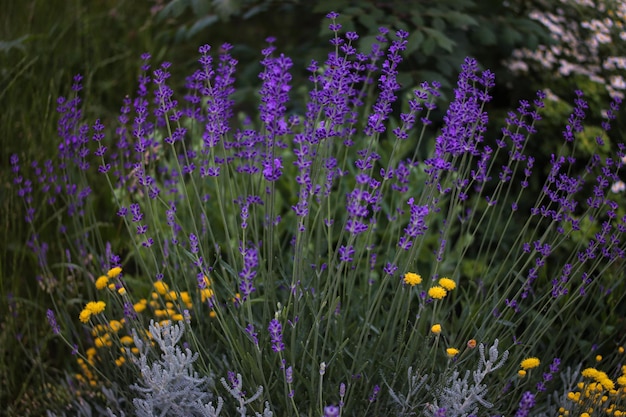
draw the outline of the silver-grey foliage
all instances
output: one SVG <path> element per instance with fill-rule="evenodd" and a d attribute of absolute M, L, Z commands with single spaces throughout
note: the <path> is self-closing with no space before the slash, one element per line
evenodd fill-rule
<path fill-rule="evenodd" d="M 115 394 L 118 389 L 118 385 L 114 383 L 111 389 L 105 387 L 101 387 L 101 392 L 106 401 L 107 406 L 105 408 L 97 403 L 90 404 L 86 399 L 80 396 L 76 396 L 71 403 L 67 405 L 67 412 L 62 410 L 60 415 L 50 410 L 46 411 L 46 417 L 66 417 L 70 416 L 75 417 L 99 417 L 103 416 L 108 417 L 126 417 L 123 410 L 124 399 Z"/>
<path fill-rule="evenodd" d="M 208 389 L 213 388 L 213 380 L 209 377 L 200 377 L 193 369 L 193 364 L 199 355 L 186 348 L 183 352 L 178 344 L 184 333 L 184 326 L 177 324 L 166 324 L 162 326 L 151 322 L 149 329 L 162 352 L 160 359 L 150 360 L 150 346 L 146 343 L 133 331 L 134 341 L 140 352 L 140 357 L 134 360 L 141 372 L 140 383 L 131 385 L 132 389 L 140 394 L 133 401 L 137 417 L 219 417 L 225 401 L 219 396 L 215 407 L 212 402 L 213 396 Z M 247 417 L 247 405 L 259 398 L 263 392 L 261 385 L 252 397 L 245 399 L 242 387 L 243 378 L 238 373 L 234 386 L 229 386 L 223 377 L 221 382 L 238 404 L 236 409 L 240 417 Z M 272 417 L 273 414 L 267 401 L 262 415 L 255 411 L 255 417 Z"/>
<path fill-rule="evenodd" d="M 412 367 L 409 367 L 407 373 L 407 379 L 409 383 L 409 386 L 406 394 L 401 393 L 397 393 L 387 384 L 389 391 L 389 395 L 398 406 L 399 408 L 397 416 L 411 416 L 415 415 L 414 410 L 421 405 L 415 402 L 416 399 L 420 390 L 424 385 L 429 375 L 420 375 L 418 371 L 414 372 Z"/>
<path fill-rule="evenodd" d="M 140 357 L 134 360 L 141 372 L 141 379 L 138 384 L 131 385 L 132 389 L 138 392 L 138 397 L 133 400 L 137 417 L 169 417 L 179 416 L 202 417 L 218 417 L 223 405 L 223 400 L 218 398 L 216 408 L 211 402 L 212 396 L 207 389 L 212 383 L 212 379 L 207 377 L 200 377 L 193 369 L 193 364 L 198 357 L 197 353 L 192 353 L 187 347 L 184 352 L 177 344 L 183 336 L 184 327 L 178 324 L 166 324 L 162 326 L 151 321 L 149 328 L 154 340 L 159 346 L 162 352 L 160 358 L 152 361 L 149 358 L 150 346 L 141 339 L 133 329 L 134 344 L 139 348 Z"/>
<path fill-rule="evenodd" d="M 230 386 L 226 381 L 225 378 L 221 378 L 222 385 L 227 389 L 230 394 L 238 403 L 237 411 L 239 412 L 240 417 L 246 417 L 247 405 L 256 400 L 263 394 L 263 387 L 259 386 L 255 394 L 251 397 L 247 399 L 244 397 L 244 393 L 242 389 L 242 383 L 243 379 L 241 374 L 237 374 L 235 379 L 233 380 L 234 386 Z M 273 414 L 269 407 L 269 403 L 266 402 L 263 414 L 255 413 L 255 417 L 272 417 Z"/>
<path fill-rule="evenodd" d="M 433 403 L 426 407 L 424 415 L 430 417 L 434 416 L 436 411 L 441 408 L 445 408 L 447 417 L 467 417 L 471 415 L 478 415 L 479 406 L 486 408 L 490 408 L 494 405 L 485 398 L 488 393 L 488 386 L 483 382 L 488 374 L 500 368 L 504 363 L 508 357 L 508 351 L 506 351 L 500 356 L 498 349 L 498 339 L 496 339 L 492 347 L 489 348 L 489 357 L 485 357 L 485 346 L 481 343 L 479 347 L 480 358 L 477 369 L 470 373 L 469 369 L 461 379 L 459 372 L 455 370 L 447 381 L 446 385 L 438 394 Z"/>

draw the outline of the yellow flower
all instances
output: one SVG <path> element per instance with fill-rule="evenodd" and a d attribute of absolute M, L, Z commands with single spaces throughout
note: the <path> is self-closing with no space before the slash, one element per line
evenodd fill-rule
<path fill-rule="evenodd" d="M 121 322 L 117 320 L 112 320 L 109 322 L 109 326 L 113 332 L 118 332 L 123 326 Z"/>
<path fill-rule="evenodd" d="M 592 379 L 597 380 L 598 377 L 600 373 L 601 372 L 594 368 L 585 368 L 581 373 L 583 377 L 591 378 Z"/>
<path fill-rule="evenodd" d="M 107 304 L 102 301 L 98 301 L 96 302 L 88 302 L 83 309 L 79 315 L 79 320 L 84 323 L 86 323 L 90 320 L 91 316 L 101 313 L 105 308 Z"/>
<path fill-rule="evenodd" d="M 122 355 L 115 360 L 115 362 L 118 367 L 122 366 L 125 362 L 126 361 L 124 357 Z"/>
<path fill-rule="evenodd" d="M 618 349 L 618 353 L 623 354 L 625 350 L 623 346 L 619 346 Z"/>
<path fill-rule="evenodd" d="M 404 275 L 404 281 L 407 285 L 414 286 L 421 283 L 422 281 L 422 277 L 418 274 L 411 272 L 409 272 Z"/>
<path fill-rule="evenodd" d="M 180 293 L 180 296 L 182 301 L 188 309 L 192 308 L 192 300 L 188 292 L 184 291 Z"/>
<path fill-rule="evenodd" d="M 124 336 L 120 338 L 120 342 L 124 345 L 130 345 L 134 343 L 134 342 L 133 338 L 127 335 Z"/>
<path fill-rule="evenodd" d="M 539 358 L 534 357 L 530 357 L 525 359 L 521 361 L 520 366 L 522 369 L 526 370 L 535 368 L 539 366 L 540 362 Z"/>
<path fill-rule="evenodd" d="M 105 346 L 111 346 L 112 344 L 111 340 L 110 339 L 110 335 L 107 333 L 102 336 L 95 339 L 94 343 L 97 348 L 101 348 Z"/>
<path fill-rule="evenodd" d="M 122 287 L 118 289 L 118 293 L 123 296 L 124 295 L 126 294 L 126 289 L 123 287 Z"/>
<path fill-rule="evenodd" d="M 439 324 L 434 324 L 431 328 L 431 332 L 437 335 L 441 333 L 441 325 Z"/>
<path fill-rule="evenodd" d="M 95 285 L 98 290 L 101 290 L 107 287 L 109 280 L 109 279 L 106 275 L 102 275 L 104 276 L 101 276 L 96 280 Z"/>
<path fill-rule="evenodd" d="M 441 299 L 445 297 L 447 293 L 447 292 L 443 287 L 439 286 L 433 286 L 435 287 L 431 287 L 428 291 L 428 295 L 433 298 L 436 299 Z"/>
<path fill-rule="evenodd" d="M 523 378 L 525 377 L 527 373 L 526 371 L 522 369 L 523 370 L 519 370 L 518 373 L 519 378 Z"/>
<path fill-rule="evenodd" d="M 86 350 L 86 355 L 88 359 L 89 363 L 93 364 L 94 362 L 95 364 L 94 359 L 97 355 L 97 350 L 93 347 L 91 347 Z"/>
<path fill-rule="evenodd" d="M 459 353 L 459 350 L 455 348 L 447 348 L 446 351 L 447 355 L 451 358 L 455 356 Z"/>
<path fill-rule="evenodd" d="M 603 372 L 602 373 L 603 375 L 596 381 L 601 384 L 603 388 L 607 390 L 611 390 L 615 388 L 614 382 Z"/>
<path fill-rule="evenodd" d="M 210 286 L 211 284 L 211 282 L 209 278 L 205 275 L 203 278 L 203 283 L 204 281 L 205 286 Z"/>
<path fill-rule="evenodd" d="M 143 299 L 133 305 L 134 310 L 136 313 L 140 313 L 144 311 L 146 309 L 147 301 L 146 299 Z"/>
<path fill-rule="evenodd" d="M 169 289 L 168 285 L 161 281 L 156 281 L 153 285 L 158 294 L 163 295 L 167 294 L 167 293 Z"/>
<path fill-rule="evenodd" d="M 118 276 L 122 271 L 122 268 L 120 267 L 114 267 L 107 272 L 107 276 L 110 278 L 114 278 Z"/>
<path fill-rule="evenodd" d="M 89 310 L 85 309 L 83 309 L 79 315 L 79 319 L 81 322 L 86 323 L 90 320 L 91 314 L 91 313 Z"/>
<path fill-rule="evenodd" d="M 602 361 L 602 355 L 597 355 L 595 359 L 597 363 L 598 362 Z"/>
<path fill-rule="evenodd" d="M 92 315 L 95 315 L 100 313 L 105 310 L 106 304 L 106 303 L 102 301 L 98 301 L 94 302 L 88 302 L 85 307 L 85 309 L 90 311 Z"/>
<path fill-rule="evenodd" d="M 455 281 L 449 278 L 441 278 L 439 281 L 439 285 L 445 289 L 449 291 L 454 290 L 456 287 L 456 285 Z"/>
<path fill-rule="evenodd" d="M 105 333 L 108 331 L 107 327 L 101 324 L 98 324 L 94 326 L 93 325 L 91 333 L 94 337 L 98 336 L 101 333 Z"/>
<path fill-rule="evenodd" d="M 214 293 L 213 290 L 209 289 L 210 288 L 206 288 L 201 290 L 200 289 L 201 297 L 201 302 L 203 303 L 207 300 L 213 297 Z"/>

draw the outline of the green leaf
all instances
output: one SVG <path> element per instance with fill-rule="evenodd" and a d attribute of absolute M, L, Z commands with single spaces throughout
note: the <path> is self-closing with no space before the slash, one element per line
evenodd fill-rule
<path fill-rule="evenodd" d="M 191 8 L 195 16 L 203 16 L 209 14 L 210 10 L 210 3 L 206 1 L 202 0 L 191 0 Z"/>
<path fill-rule="evenodd" d="M 376 33 L 378 28 L 380 25 L 379 24 L 374 17 L 370 14 L 365 13 L 361 13 L 357 18 L 360 23 L 367 28 L 369 33 Z"/>
<path fill-rule="evenodd" d="M 197 33 L 210 26 L 219 20 L 218 16 L 214 15 L 208 15 L 197 20 L 189 30 L 187 33 L 187 37 L 190 38 L 194 36 Z"/>
<path fill-rule="evenodd" d="M 448 52 L 452 52 L 453 48 L 456 44 L 454 41 L 449 38 L 443 33 L 434 29 L 430 28 L 424 28 L 424 31 L 429 35 L 428 39 L 432 39 L 437 43 L 435 44 Z"/>
<path fill-rule="evenodd" d="M 412 84 L 412 78 L 411 74 L 405 72 L 401 72 L 397 75 L 396 79 L 399 84 L 404 87 L 409 86 Z"/>
<path fill-rule="evenodd" d="M 503 30 L 502 35 L 502 39 L 507 46 L 512 46 L 518 44 L 516 43 L 520 41 L 524 38 L 523 37 L 518 31 L 509 27 L 504 27 Z"/>
<path fill-rule="evenodd" d="M 410 20 L 414 25 L 416 28 L 420 28 L 424 25 L 424 21 L 421 15 L 421 11 L 412 11 Z"/>
<path fill-rule="evenodd" d="M 448 11 L 444 16 L 452 25 L 452 26 L 457 28 L 467 26 L 477 26 L 478 22 L 474 18 L 468 14 L 463 13 L 456 11 Z"/>
<path fill-rule="evenodd" d="M 498 42 L 495 34 L 491 28 L 486 25 L 479 25 L 474 32 L 477 37 L 479 41 L 482 45 L 494 45 Z"/>
<path fill-rule="evenodd" d="M 0 41 L 0 51 L 7 53 L 8 52 L 12 49 L 17 49 L 23 51 L 25 50 L 24 41 L 25 41 L 31 36 L 29 35 L 25 35 L 21 37 L 20 38 L 8 41 Z"/>
<path fill-rule="evenodd" d="M 371 50 L 372 45 L 378 41 L 376 41 L 376 37 L 375 35 L 371 35 L 369 36 L 365 36 L 359 39 L 359 46 L 362 51 L 366 52 L 370 52 Z"/>
<path fill-rule="evenodd" d="M 317 2 L 315 6 L 312 11 L 314 13 L 327 13 L 333 10 L 345 10 L 349 3 L 344 0 L 324 0 Z M 323 22 L 326 23 L 328 22 Z"/>
<path fill-rule="evenodd" d="M 439 17 L 437 17 L 433 19 L 431 26 L 436 30 L 442 33 L 446 29 L 446 25 L 445 21 L 441 18 Z"/>
<path fill-rule="evenodd" d="M 436 46 L 435 41 L 432 37 L 427 37 L 423 43 L 422 46 L 421 51 L 424 55 L 428 56 L 432 56 L 433 53 Z"/>
<path fill-rule="evenodd" d="M 420 31 L 415 31 L 408 37 L 407 42 L 408 40 L 407 48 L 405 52 L 407 55 L 412 53 L 416 51 L 420 46 L 424 40 L 424 36 L 422 32 Z"/>
<path fill-rule="evenodd" d="M 190 5 L 188 0 L 172 0 L 158 13 L 157 17 L 157 21 L 163 20 L 169 17 L 180 17 L 184 12 Z"/>

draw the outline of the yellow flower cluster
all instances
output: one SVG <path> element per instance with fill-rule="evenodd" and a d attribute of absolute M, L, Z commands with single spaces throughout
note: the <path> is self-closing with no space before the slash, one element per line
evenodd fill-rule
<path fill-rule="evenodd" d="M 96 315 L 102 312 L 106 308 L 106 303 L 102 301 L 98 301 L 94 302 L 88 302 L 83 309 L 79 315 L 80 322 L 86 323 L 89 321 L 92 315 Z"/>
<path fill-rule="evenodd" d="M 92 387 L 98 386 L 98 382 L 93 371 L 101 358 L 106 357 L 119 348 L 120 353 L 116 355 L 115 363 L 118 367 L 126 364 L 128 351 L 136 355 L 140 353 L 132 338 L 128 332 L 123 333 L 127 322 L 125 317 L 117 320 L 103 321 L 92 325 L 91 332 L 93 339 L 93 346 L 86 351 L 87 360 L 79 358 L 78 363 L 82 373 L 75 375 L 78 381 Z M 162 325 L 167 321 L 191 321 L 191 316 L 189 312 L 193 307 L 192 296 L 186 291 L 174 291 L 163 281 L 158 281 L 153 284 L 153 291 L 150 295 L 149 299 L 143 298 L 133 304 L 134 313 L 141 314 L 149 308 L 152 316 Z M 95 286 L 99 291 L 107 288 L 124 297 L 124 304 L 129 301 L 125 288 L 120 286 L 119 279 L 116 283 L 110 282 L 121 274 L 122 268 L 116 267 L 96 279 Z M 92 317 L 101 313 L 105 310 L 107 304 L 103 301 L 93 301 L 87 303 L 80 313 L 79 318 L 81 322 L 88 323 Z M 205 276 L 203 280 L 204 288 L 198 290 L 201 301 L 205 303 L 215 296 L 209 278 Z M 139 335 L 145 340 L 153 343 L 151 334 L 147 330 Z M 112 349 L 104 356 L 99 356 L 98 351 L 102 349 Z M 212 310 L 208 315 L 215 318 L 216 313 Z"/>
<path fill-rule="evenodd" d="M 432 287 L 428 290 L 428 294 L 431 298 L 436 299 L 442 299 L 447 295 L 448 291 L 453 291 L 456 287 L 456 282 L 450 278 L 444 277 L 439 279 L 438 285 Z M 420 284 L 422 282 L 422 278 L 419 274 L 412 272 L 406 272 L 403 278 L 403 282 L 408 285 L 413 286 Z"/>
<path fill-rule="evenodd" d="M 456 282 L 449 278 L 444 277 L 439 279 L 438 285 L 432 287 L 428 290 L 428 294 L 431 298 L 436 299 L 442 299 L 446 296 L 448 292 L 454 290 L 456 287 Z"/>
<path fill-rule="evenodd" d="M 95 369 L 97 353 L 95 348 L 92 347 L 87 349 L 86 354 L 86 362 L 83 358 L 78 358 L 77 362 L 80 368 L 81 372 L 74 375 L 76 380 L 81 384 L 85 384 L 92 388 L 98 386 L 98 380 L 96 376 L 92 371 L 93 367 Z"/>
<path fill-rule="evenodd" d="M 585 368 L 581 373 L 583 377 L 592 379 L 603 386 L 605 390 L 610 390 L 615 388 L 614 382 L 610 379 L 606 373 L 598 370 L 594 368 Z"/>
<path fill-rule="evenodd" d="M 601 415 L 621 417 L 626 417 L 626 409 L 622 408 L 626 400 L 626 365 L 621 367 L 621 376 L 617 378 L 615 382 L 609 378 L 606 373 L 595 368 L 586 368 L 580 373 L 585 379 L 577 384 L 577 390 L 568 393 L 567 398 L 578 406 L 586 410 L 580 416 L 591 416 L 595 414 L 594 411 L 601 411 Z M 559 417 L 569 416 L 570 412 L 564 407 L 559 408 Z"/>
<path fill-rule="evenodd" d="M 111 269 L 105 274 L 101 276 L 96 279 L 95 284 L 97 290 L 102 290 L 108 287 L 111 291 L 117 291 L 121 295 L 127 294 L 125 288 L 121 287 L 116 289 L 116 285 L 114 283 L 110 283 L 110 279 L 116 278 L 120 275 L 122 271 L 122 267 L 115 267 Z"/>

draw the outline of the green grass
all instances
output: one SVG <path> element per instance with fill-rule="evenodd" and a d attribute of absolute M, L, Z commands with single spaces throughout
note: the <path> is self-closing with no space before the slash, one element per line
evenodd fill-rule
<path fill-rule="evenodd" d="M 37 0 L 20 2 L 4 2 L 0 19 L 0 95 L 0 165 L 0 218 L 1 224 L 0 291 L 0 402 L 8 415 L 39 415 L 43 413 L 45 402 L 54 401 L 54 392 L 42 386 L 62 376 L 67 357 L 49 337 L 45 324 L 32 316 L 42 317 L 50 303 L 49 295 L 42 291 L 36 280 L 36 262 L 23 245 L 30 232 L 22 220 L 23 203 L 16 195 L 8 163 L 9 155 L 16 153 L 27 160 L 42 159 L 55 154 L 57 144 L 56 121 L 56 100 L 65 90 L 75 72 L 85 75 L 85 98 L 89 105 L 85 111 L 105 119 L 114 117 L 125 94 L 132 93 L 137 73 L 135 57 L 145 50 L 157 48 L 152 40 L 149 10 L 136 2 Z"/>

